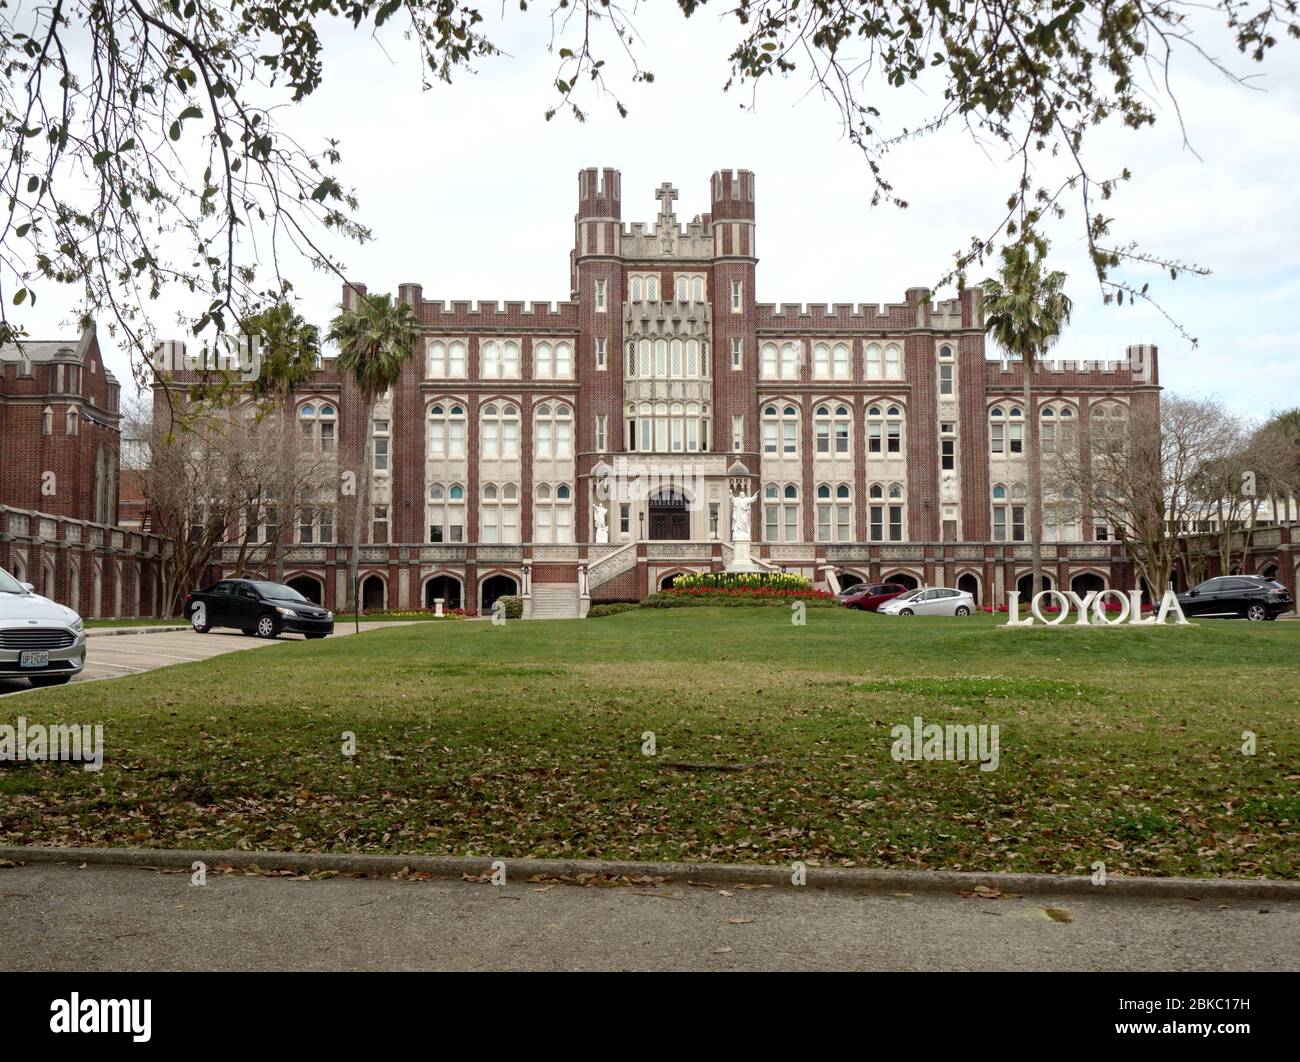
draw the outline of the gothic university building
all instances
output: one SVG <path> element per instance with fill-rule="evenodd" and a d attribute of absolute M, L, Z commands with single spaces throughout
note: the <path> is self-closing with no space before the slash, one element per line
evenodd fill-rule
<path fill-rule="evenodd" d="M 120 438 L 119 384 L 103 362 L 94 327 L 73 340 L 28 340 L 20 346 L 0 347 L 0 567 L 33 586 L 37 592 L 76 608 L 82 615 L 158 615 L 162 550 L 158 538 L 118 525 Z"/>
<path fill-rule="evenodd" d="M 582 615 L 593 601 L 639 599 L 685 572 L 722 568 L 731 558 L 731 495 L 753 495 L 753 559 L 773 569 L 799 572 L 832 589 L 861 580 L 954 585 L 972 591 L 981 603 L 1000 602 L 1028 570 L 1025 438 L 1036 429 L 1044 449 L 1083 442 L 1100 424 L 1115 425 L 1159 396 L 1155 348 L 1134 347 L 1120 364 L 1047 366 L 1036 378 L 1037 411 L 1023 409 L 1020 365 L 988 358 L 978 292 L 936 303 L 925 288 L 909 288 L 902 301 L 881 306 L 757 304 L 755 176 L 747 171 L 717 171 L 710 180 L 710 211 L 682 225 L 674 213 L 675 188 L 660 186 L 655 221 L 624 223 L 618 170 L 580 171 L 568 300 L 559 304 L 428 300 L 418 284 L 401 284 L 397 297 L 413 308 L 424 330 L 423 347 L 367 424 L 356 388 L 327 361 L 294 398 L 291 411 L 306 438 L 350 468 L 369 429 L 373 439 L 372 490 L 360 558 L 364 605 L 392 609 L 444 604 L 480 612 L 502 594 L 522 595 L 527 615 Z M 323 498 L 303 512 L 276 574 L 326 605 L 343 607 L 351 498 Z M 1106 526 L 1045 509 L 1046 573 L 1055 587 L 1131 586 L 1132 574 Z M 367 290 L 357 283 L 344 288 L 345 303 Z"/>

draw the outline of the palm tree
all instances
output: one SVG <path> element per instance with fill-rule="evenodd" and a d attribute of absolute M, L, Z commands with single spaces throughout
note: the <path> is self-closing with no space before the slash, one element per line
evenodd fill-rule
<path fill-rule="evenodd" d="M 249 389 L 258 397 L 264 399 L 279 399 L 281 403 L 298 387 L 308 381 L 315 370 L 320 356 L 320 335 L 317 326 L 310 324 L 286 301 L 282 301 L 244 319 L 242 323 L 243 334 L 259 340 L 260 371 Z"/>
<path fill-rule="evenodd" d="M 368 508 L 373 410 L 377 399 L 397 383 L 404 363 L 414 353 L 420 334 L 418 322 L 409 304 L 394 302 L 389 294 L 373 295 L 357 292 L 355 307 L 340 306 L 340 313 L 333 319 L 327 339 L 338 344 L 337 369 L 352 376 L 365 407 L 364 432 L 360 480 L 355 510 L 350 552 L 350 606 L 356 608 L 357 583 L 364 516 Z"/>
<path fill-rule="evenodd" d="M 1070 318 L 1073 303 L 1063 292 L 1067 276 L 1061 271 L 1042 272 L 1048 247 L 1047 240 L 1023 228 L 1020 239 L 1001 250 L 1002 264 L 997 278 L 986 279 L 982 285 L 986 330 L 1005 351 L 1019 354 L 1022 364 L 1026 430 L 1024 439 L 1029 471 L 1029 519 L 1032 549 L 1032 594 L 1040 592 L 1042 585 L 1041 509 L 1042 505 L 1041 462 L 1037 444 L 1038 419 L 1032 396 L 1032 375 L 1039 360 L 1055 342 Z"/>

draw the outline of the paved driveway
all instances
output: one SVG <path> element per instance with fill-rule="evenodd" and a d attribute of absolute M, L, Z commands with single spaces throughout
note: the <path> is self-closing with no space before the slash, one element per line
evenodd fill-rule
<path fill-rule="evenodd" d="M 160 873 L 140 868 L 38 864 L 0 870 L 0 970 L 774 970 L 1297 970 L 1300 966 L 1300 904 L 1275 901 L 1202 902 L 1098 896 L 967 898 L 946 894 L 858 893 L 847 890 L 700 888 L 678 881 L 661 887 L 592 888 L 514 881 L 500 887 L 447 880 L 407 881 L 336 878 L 312 882 L 209 872 L 204 886 L 192 885 L 189 871 Z"/>
<path fill-rule="evenodd" d="M 300 635 L 285 635 L 275 641 L 246 636 L 236 631 L 214 631 L 202 636 L 189 629 L 158 633 L 92 634 L 88 641 L 87 665 L 73 682 L 113 678 L 137 674 L 170 665 L 202 660 L 232 652 L 254 649 L 291 640 L 303 640 Z M 32 689 L 26 681 L 0 679 L 0 697 Z M 354 634 L 353 625 L 339 623 L 332 638 Z M 400 625 L 389 622 L 361 623 L 361 631 Z"/>

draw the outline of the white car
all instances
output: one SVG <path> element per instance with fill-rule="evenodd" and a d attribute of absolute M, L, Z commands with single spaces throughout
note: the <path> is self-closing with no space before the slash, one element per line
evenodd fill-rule
<path fill-rule="evenodd" d="M 32 584 L 19 582 L 0 568 L 0 679 L 26 678 L 35 687 L 62 685 L 85 667 L 86 636 L 82 619 L 75 611 L 34 593 Z"/>
<path fill-rule="evenodd" d="M 970 593 L 950 588 L 939 587 L 913 590 L 887 601 L 879 607 L 878 612 L 882 614 L 904 616 L 921 615 L 970 616 L 975 610 L 975 601 Z"/>

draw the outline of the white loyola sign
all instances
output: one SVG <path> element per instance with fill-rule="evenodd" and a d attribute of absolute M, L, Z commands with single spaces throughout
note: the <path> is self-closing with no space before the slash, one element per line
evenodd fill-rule
<path fill-rule="evenodd" d="M 1035 595 L 1030 605 L 1031 616 L 1020 618 L 1019 591 L 1008 591 L 1008 619 L 1005 627 L 1032 626 L 1036 620 L 1048 626 L 1063 625 L 1073 608 L 1075 615 L 1074 625 L 1137 626 L 1164 624 L 1170 615 L 1174 615 L 1176 624 L 1189 625 L 1173 590 L 1166 590 L 1156 614 L 1143 617 L 1141 603 L 1141 590 L 1122 591 L 1115 589 L 1090 592 L 1082 596 L 1072 591 L 1046 590 Z M 1044 600 L 1057 603 L 1058 612 L 1050 619 L 1043 614 Z M 1107 600 L 1116 600 L 1118 605 L 1114 612 L 1107 612 L 1106 605 Z"/>

